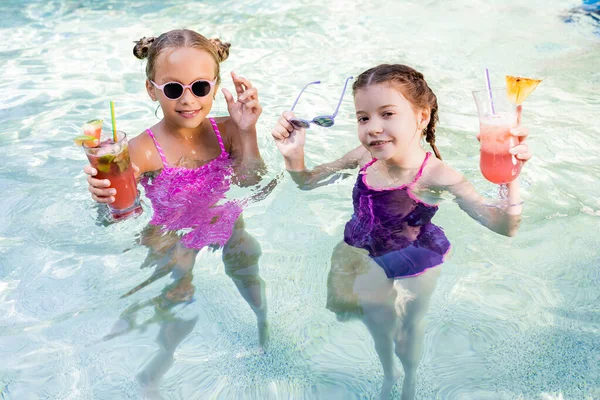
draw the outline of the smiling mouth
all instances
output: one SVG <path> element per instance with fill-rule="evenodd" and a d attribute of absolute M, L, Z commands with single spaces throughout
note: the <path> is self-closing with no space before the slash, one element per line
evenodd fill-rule
<path fill-rule="evenodd" d="M 392 141 L 390 140 L 386 141 L 382 140 L 376 140 L 369 143 L 369 146 L 380 146 L 384 144 L 389 143 Z"/>
<path fill-rule="evenodd" d="M 201 111 L 199 110 L 176 110 L 177 113 L 186 118 L 191 118 L 196 116 Z"/>

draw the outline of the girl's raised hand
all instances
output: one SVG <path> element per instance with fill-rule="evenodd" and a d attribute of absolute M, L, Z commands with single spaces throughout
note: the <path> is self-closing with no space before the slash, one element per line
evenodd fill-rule
<path fill-rule="evenodd" d="M 294 113 L 290 111 L 284 111 L 272 131 L 272 136 L 278 149 L 284 158 L 294 159 L 295 158 L 304 158 L 304 153 L 303 152 L 305 141 L 305 129 L 301 129 L 295 128 L 289 121 L 295 117 Z"/>
<path fill-rule="evenodd" d="M 225 88 L 222 89 L 227 105 L 230 116 L 241 132 L 253 130 L 262 111 L 258 98 L 258 93 L 249 80 L 239 76 L 232 71 L 231 74 L 237 95 L 237 102 L 233 97 L 231 93 Z"/>

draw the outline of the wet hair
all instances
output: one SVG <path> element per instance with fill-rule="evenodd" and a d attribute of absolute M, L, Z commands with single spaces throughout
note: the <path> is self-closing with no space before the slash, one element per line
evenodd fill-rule
<path fill-rule="evenodd" d="M 184 29 L 179 29 L 166 32 L 157 37 L 144 37 L 134 43 L 133 54 L 139 59 L 143 59 L 147 58 L 146 72 L 147 78 L 153 80 L 154 78 L 156 61 L 160 53 L 167 48 L 171 49 L 185 47 L 195 48 L 206 51 L 212 57 L 215 62 L 215 71 L 216 83 L 220 84 L 220 63 L 228 59 L 231 43 L 223 42 L 219 39 L 209 39 L 192 30 Z"/>
<path fill-rule="evenodd" d="M 423 74 L 410 67 L 399 64 L 382 64 L 366 71 L 360 74 L 353 84 L 353 92 L 355 95 L 357 90 L 374 84 L 389 83 L 398 89 L 415 108 L 430 108 L 430 120 L 427 127 L 423 132 L 425 139 L 431 146 L 436 157 L 441 160 L 441 156 L 435 144 L 435 128 L 438 121 L 438 106 L 436 96 L 425 81 Z"/>

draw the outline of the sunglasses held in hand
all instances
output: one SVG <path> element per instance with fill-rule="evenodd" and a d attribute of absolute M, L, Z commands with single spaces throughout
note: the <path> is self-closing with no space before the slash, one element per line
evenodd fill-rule
<path fill-rule="evenodd" d="M 306 129 L 310 127 L 310 123 L 313 123 L 319 126 L 324 127 L 330 127 L 334 125 L 334 120 L 339 110 L 347 85 L 348 81 L 354 78 L 351 76 L 346 79 L 343 90 L 336 108 L 334 113 L 331 115 L 323 115 L 315 117 L 311 120 L 307 120 L 298 118 L 291 119 L 290 122 L 293 126 L 299 129 L 304 128 Z M 316 81 L 307 84 L 301 91 L 295 101 L 291 109 L 293 111 L 300 98 L 302 94 L 308 86 L 315 84 L 320 84 L 320 81 Z"/>

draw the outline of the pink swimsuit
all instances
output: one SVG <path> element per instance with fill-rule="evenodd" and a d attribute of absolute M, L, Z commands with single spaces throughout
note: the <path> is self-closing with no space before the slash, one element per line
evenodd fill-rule
<path fill-rule="evenodd" d="M 198 249 L 211 245 L 224 246 L 231 236 L 235 223 L 242 211 L 242 204 L 235 201 L 224 201 L 231 184 L 232 164 L 226 151 L 216 123 L 213 118 L 209 118 L 217 137 L 221 151 L 219 156 L 206 164 L 194 169 L 170 166 L 159 143 L 150 129 L 145 130 L 152 139 L 161 158 L 164 167 L 157 176 L 150 178 L 146 176 L 142 178 L 141 182 L 145 189 L 146 195 L 150 200 L 154 211 L 151 224 L 162 226 L 164 230 L 182 230 L 186 232 L 182 237 L 182 244 L 189 248 Z"/>

